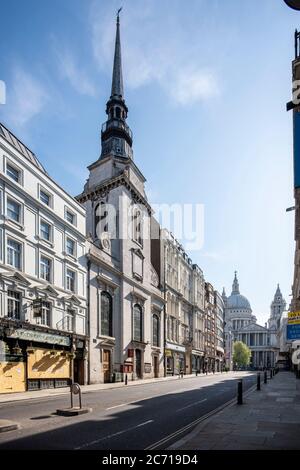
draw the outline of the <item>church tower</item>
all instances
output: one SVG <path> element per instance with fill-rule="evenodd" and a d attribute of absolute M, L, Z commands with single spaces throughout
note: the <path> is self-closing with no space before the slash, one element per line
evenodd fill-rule
<path fill-rule="evenodd" d="M 277 288 L 274 297 L 273 301 L 272 301 L 270 309 L 271 309 L 270 314 L 270 323 L 277 325 L 276 326 L 276 328 L 278 328 L 280 323 L 281 316 L 283 312 L 286 308 L 286 302 L 284 299 L 280 289 L 279 285 L 278 283 Z M 270 325 L 271 328 L 271 324 Z"/>
<path fill-rule="evenodd" d="M 132 133 L 126 122 L 126 120 L 128 113 L 128 109 L 125 102 L 124 93 L 121 51 L 120 28 L 120 23 L 119 12 L 117 18 L 116 30 L 115 47 L 113 68 L 111 92 L 111 96 L 106 106 L 107 121 L 102 125 L 101 138 L 102 149 L 101 154 L 102 159 L 108 156 L 127 158 L 132 158 Z"/>
<path fill-rule="evenodd" d="M 111 92 L 106 107 L 107 120 L 101 127 L 101 150 L 99 158 L 88 167 L 89 176 L 82 193 L 76 199 L 86 208 L 87 253 L 88 263 L 89 293 L 90 383 L 110 382 L 114 373 L 119 377 L 128 373 L 128 380 L 163 376 L 163 311 L 164 303 L 159 284 L 158 276 L 151 263 L 151 222 L 152 210 L 147 200 L 144 184 L 146 180 L 133 161 L 132 144 L 132 133 L 127 123 L 128 108 L 125 102 L 122 67 L 119 9 L 117 16 Z M 151 347 L 154 340 L 160 346 L 155 348 Z"/>

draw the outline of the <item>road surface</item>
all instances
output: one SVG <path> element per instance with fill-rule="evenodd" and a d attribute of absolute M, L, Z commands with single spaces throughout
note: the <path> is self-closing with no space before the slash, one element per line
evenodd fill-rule
<path fill-rule="evenodd" d="M 68 395 L 28 400 L 22 402 L 6 403 L 0 405 L 0 418 L 20 422 L 21 429 L 0 435 L 0 449 L 43 449 L 112 450 L 165 449 L 174 442 L 191 430 L 190 424 L 236 397 L 238 379 L 243 378 L 244 390 L 248 389 L 255 383 L 256 375 L 252 373 L 236 372 L 166 381 L 113 389 L 83 393 L 83 405 L 92 408 L 92 413 L 74 417 L 63 417 L 55 415 L 56 409 L 70 407 Z M 186 427 L 184 433 L 179 432 Z"/>

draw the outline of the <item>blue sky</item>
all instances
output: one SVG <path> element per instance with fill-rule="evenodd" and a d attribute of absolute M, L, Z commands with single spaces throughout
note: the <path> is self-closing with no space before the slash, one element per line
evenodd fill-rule
<path fill-rule="evenodd" d="M 129 122 L 134 134 L 134 160 L 146 177 L 149 199 L 154 203 L 201 203 L 205 205 L 205 242 L 202 250 L 190 252 L 193 261 L 204 269 L 205 276 L 217 289 L 231 291 L 234 270 L 238 270 L 241 292 L 248 297 L 259 321 L 265 322 L 278 281 L 289 303 L 293 273 L 293 213 L 286 213 L 285 209 L 293 204 L 292 169 L 292 115 L 284 110 L 291 95 L 291 61 L 293 57 L 293 33 L 296 27 L 300 28 L 300 13 L 290 9 L 280 0 L 122 0 L 25 0 L 1 1 L 0 79 L 7 83 L 7 104 L 0 107 L 0 120 L 19 136 L 38 156 L 51 175 L 74 196 L 81 192 L 87 175 L 86 166 L 98 158 L 100 151 L 100 125 L 106 120 L 105 107 L 110 91 L 116 9 L 122 4 L 121 31 L 126 101 L 129 107 Z"/>

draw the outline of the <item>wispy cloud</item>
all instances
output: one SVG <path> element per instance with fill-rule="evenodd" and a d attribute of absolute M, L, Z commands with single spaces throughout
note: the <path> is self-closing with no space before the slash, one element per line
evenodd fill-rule
<path fill-rule="evenodd" d="M 80 94 L 92 96 L 96 96 L 96 88 L 94 84 L 87 74 L 79 65 L 74 55 L 69 49 L 63 48 L 54 47 L 54 51 L 56 56 L 57 61 L 59 70 L 62 77 L 68 80 L 74 89 Z"/>
<path fill-rule="evenodd" d="M 171 87 L 170 92 L 175 102 L 180 105 L 186 105 L 198 101 L 205 100 L 218 95 L 220 91 L 218 81 L 215 75 L 212 71 L 192 69 L 187 69 L 179 72 L 176 77 Z"/>
<path fill-rule="evenodd" d="M 159 84 L 168 95 L 174 104 L 185 106 L 190 103 L 204 100 L 217 96 L 220 92 L 217 74 L 211 64 L 211 59 L 207 63 L 206 58 L 200 60 L 201 56 L 197 50 L 197 44 L 192 42 L 186 44 L 182 37 L 182 32 L 178 17 L 172 17 L 172 12 L 168 11 L 167 20 L 162 11 L 162 19 L 158 22 L 153 7 L 153 2 L 145 1 L 142 6 L 136 1 L 126 5 L 126 13 L 122 18 L 123 65 L 125 73 L 125 86 L 137 88 L 152 82 Z M 114 31 L 113 10 L 105 8 L 95 1 L 92 5 L 90 17 L 94 57 L 102 70 L 111 70 L 114 44 Z"/>
<path fill-rule="evenodd" d="M 7 103 L 5 109 L 6 116 L 11 123 L 17 127 L 23 127 L 31 120 L 42 112 L 49 100 L 49 96 L 45 87 L 41 82 L 27 71 L 18 66 L 14 69 L 12 77 L 11 86 L 7 85 Z"/>

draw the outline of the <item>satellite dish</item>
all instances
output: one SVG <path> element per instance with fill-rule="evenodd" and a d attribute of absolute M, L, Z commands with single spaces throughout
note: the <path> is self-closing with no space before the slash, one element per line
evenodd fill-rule
<path fill-rule="evenodd" d="M 300 0 L 284 0 L 285 3 L 291 8 L 295 10 L 296 10 L 300 11 Z"/>

